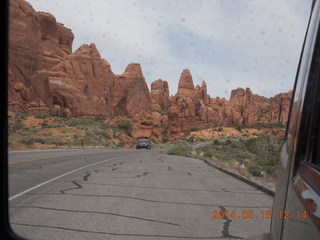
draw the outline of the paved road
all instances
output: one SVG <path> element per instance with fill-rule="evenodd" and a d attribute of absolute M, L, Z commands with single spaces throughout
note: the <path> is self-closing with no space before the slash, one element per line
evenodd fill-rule
<path fill-rule="evenodd" d="M 67 151 L 58 151 L 10 153 L 10 221 L 14 230 L 19 234 L 31 239 L 117 239 L 134 240 L 143 239 L 239 239 L 267 232 L 269 231 L 270 220 L 262 219 L 261 212 L 272 209 L 272 198 L 246 184 L 207 165 L 201 160 L 183 157 L 164 155 L 155 150 L 69 150 Z M 233 212 L 236 216 L 223 219 L 213 219 L 213 211 L 226 211 Z M 254 219 L 244 219 L 250 209 L 255 215 Z"/>

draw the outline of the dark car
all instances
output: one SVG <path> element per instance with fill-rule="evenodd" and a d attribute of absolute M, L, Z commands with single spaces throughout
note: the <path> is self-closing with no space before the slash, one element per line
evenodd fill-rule
<path fill-rule="evenodd" d="M 137 149 L 145 148 L 149 150 L 151 149 L 151 144 L 149 140 L 147 139 L 139 139 L 137 143 L 136 148 Z"/>

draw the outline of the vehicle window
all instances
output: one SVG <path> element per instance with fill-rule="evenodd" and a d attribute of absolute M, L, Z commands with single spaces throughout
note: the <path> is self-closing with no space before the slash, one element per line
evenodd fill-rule
<path fill-rule="evenodd" d="M 312 163 L 318 167 L 319 169 L 320 167 L 320 146 L 319 148 L 320 144 L 320 128 L 318 125 L 317 135 L 316 133 L 315 149 L 315 153 Z"/>
<path fill-rule="evenodd" d="M 69 0 L 10 0 L 8 84 L 9 199 L 10 207 L 9 211 L 11 228 L 21 236 L 32 239 L 151 239 L 230 239 L 244 239 L 269 230 L 272 204 L 280 152 L 284 142 L 296 70 L 309 18 L 312 0 L 272 0 L 268 1 L 252 0 Z M 306 87 L 302 82 L 292 115 L 300 116 L 303 103 L 299 101 Z M 289 146 L 296 136 L 289 133 Z M 317 149 L 315 155 L 318 160 L 320 153 Z"/>

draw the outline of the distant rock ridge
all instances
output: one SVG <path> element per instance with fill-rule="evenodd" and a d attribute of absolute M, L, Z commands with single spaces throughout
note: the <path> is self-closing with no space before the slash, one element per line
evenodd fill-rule
<path fill-rule="evenodd" d="M 160 79 L 152 82 L 150 92 L 139 63 L 130 63 L 122 74 L 118 75 L 112 72 L 110 64 L 100 56 L 95 44 L 84 44 L 72 53 L 72 45 L 74 37 L 72 31 L 57 21 L 50 13 L 36 12 L 29 3 L 22 0 L 10 0 L 9 40 L 9 108 L 31 113 L 40 112 L 48 112 L 55 113 L 61 109 L 65 109 L 71 115 L 75 117 L 114 116 L 130 116 L 134 125 L 134 136 L 150 138 L 160 141 L 164 139 L 177 139 L 186 131 L 192 129 L 200 129 L 230 125 L 250 125 L 261 122 L 270 123 L 287 121 L 292 92 L 281 93 L 271 98 L 263 97 L 252 93 L 249 88 L 232 90 L 230 99 L 212 98 L 207 94 L 207 86 L 205 81 L 194 87 L 192 75 L 189 69 L 184 69 L 181 74 L 177 92 L 174 96 L 169 97 L 169 87 L 167 81 Z"/>

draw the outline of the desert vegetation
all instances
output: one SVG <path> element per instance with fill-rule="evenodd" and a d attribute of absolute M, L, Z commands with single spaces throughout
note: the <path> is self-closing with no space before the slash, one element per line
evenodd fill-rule
<path fill-rule="evenodd" d="M 269 130 L 269 134 L 265 134 L 253 135 L 252 137 L 236 138 L 223 138 L 211 140 L 209 144 L 194 149 L 188 140 L 180 140 L 173 144 L 168 150 L 168 154 L 198 157 L 212 162 L 224 168 L 230 169 L 245 177 L 265 177 L 275 179 L 277 174 L 277 168 L 281 149 L 283 142 L 283 134 L 277 135 L 278 132 Z M 277 124 L 272 126 L 280 127 Z M 259 127 L 264 128 L 261 124 Z M 281 132 L 285 132 L 283 128 Z"/>
<path fill-rule="evenodd" d="M 15 111 L 9 111 L 9 127 L 8 131 L 9 135 L 9 148 L 12 149 L 38 148 L 36 149 L 57 148 L 113 148 L 134 147 L 136 140 L 131 137 L 132 124 L 128 121 L 123 120 L 116 124 L 107 124 L 104 117 L 98 117 L 91 119 L 87 119 L 69 118 L 65 115 L 53 116 L 49 114 L 39 113 L 33 114 L 23 113 Z"/>

